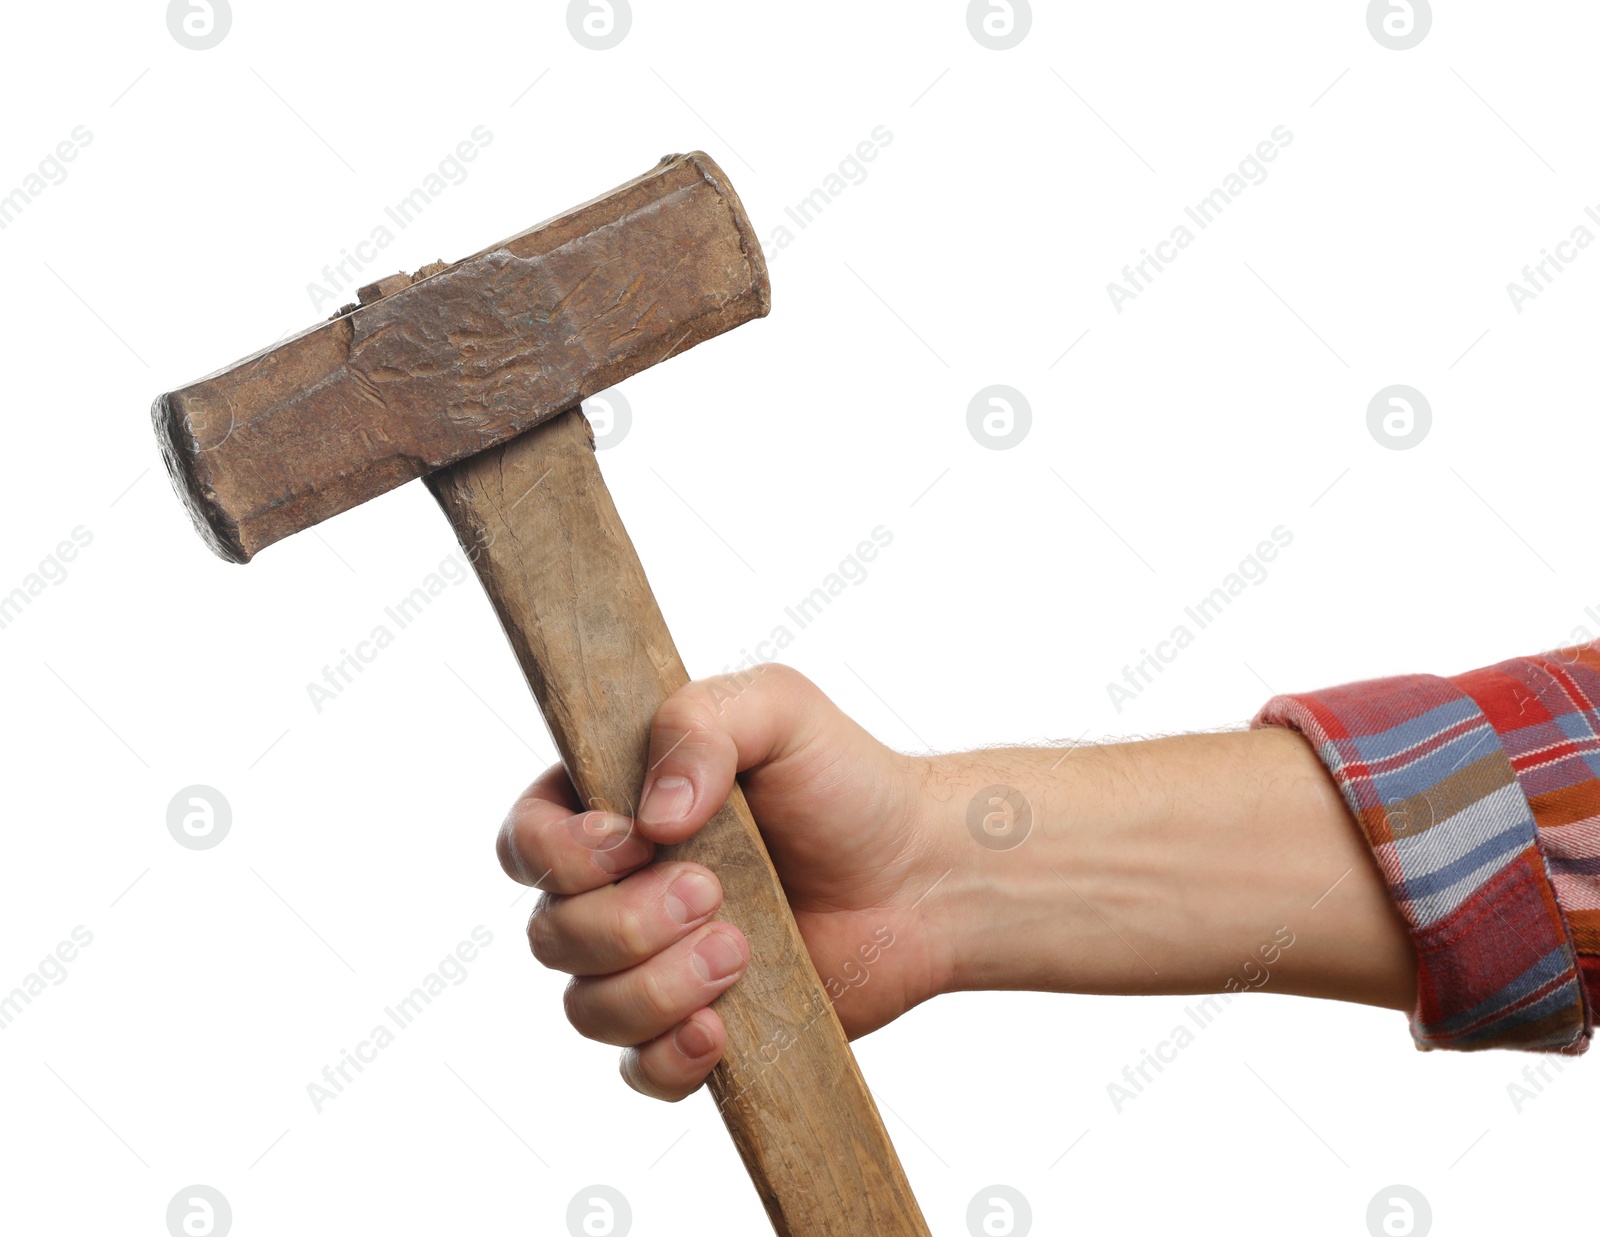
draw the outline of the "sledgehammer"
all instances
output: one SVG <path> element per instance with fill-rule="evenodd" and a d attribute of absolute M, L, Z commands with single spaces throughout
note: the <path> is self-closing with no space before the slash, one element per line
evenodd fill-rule
<path fill-rule="evenodd" d="M 584 803 L 629 814 L 644 778 L 650 724 L 657 707 L 688 679 L 640 563 L 597 468 L 582 399 L 770 310 L 768 273 L 747 215 L 721 168 L 698 152 L 667 157 L 642 177 L 461 261 L 379 281 L 333 319 L 155 401 L 153 415 L 168 468 L 203 538 L 224 558 L 243 563 L 266 546 L 416 477 L 426 477 L 486 590 Z M 824 988 L 802 941 L 746 800 L 739 787 L 702 832 L 665 854 L 711 867 L 725 888 L 723 916 L 744 930 L 752 961 L 743 980 L 716 1002 L 729 1037 L 710 1089 L 777 1233 L 785 1237 L 926 1237 L 928 1230 Z"/>

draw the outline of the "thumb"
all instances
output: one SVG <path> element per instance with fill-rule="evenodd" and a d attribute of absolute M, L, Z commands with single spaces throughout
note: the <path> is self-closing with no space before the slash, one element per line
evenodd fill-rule
<path fill-rule="evenodd" d="M 811 681 L 794 669 L 776 664 L 762 664 L 736 675 L 723 675 L 695 681 L 677 690 L 660 706 L 652 724 L 646 770 L 637 819 L 641 834 L 664 845 L 679 842 L 695 833 L 726 803 L 738 772 L 799 759 L 845 729 L 866 737 Z"/>

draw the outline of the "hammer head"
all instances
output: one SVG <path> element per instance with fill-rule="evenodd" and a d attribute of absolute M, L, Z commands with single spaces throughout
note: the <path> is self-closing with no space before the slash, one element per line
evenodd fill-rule
<path fill-rule="evenodd" d="M 745 211 L 722 170 L 704 153 L 667 156 L 653 170 L 597 198 L 462 261 L 380 281 L 334 318 L 155 401 L 152 413 L 168 468 L 204 539 L 224 558 L 245 563 L 262 547 L 399 485 L 498 444 L 675 353 L 768 312 L 771 295 L 765 263 Z"/>

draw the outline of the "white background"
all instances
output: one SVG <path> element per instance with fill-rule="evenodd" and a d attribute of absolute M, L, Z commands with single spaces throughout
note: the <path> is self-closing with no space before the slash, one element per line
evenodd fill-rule
<path fill-rule="evenodd" d="M 1449 4 L 1414 50 L 1386 50 L 1368 32 L 1362 3 L 1042 5 L 1018 48 L 988 51 L 968 33 L 963 4 L 637 3 L 629 37 L 602 53 L 574 41 L 561 4 L 238 3 L 227 39 L 202 53 L 176 43 L 159 2 L 8 8 L 0 195 L 82 124 L 93 140 L 0 236 L 8 404 L 0 594 L 20 584 L 79 525 L 93 541 L 0 636 L 8 844 L 0 893 L 0 990 L 10 989 L 79 924 L 94 941 L 0 1037 L 6 1228 L 20 1232 L 160 1234 L 173 1192 L 203 1182 L 227 1195 L 237 1233 L 564 1233 L 567 1200 L 597 1181 L 627 1194 L 637 1234 L 764 1233 L 765 1219 L 708 1099 L 665 1107 L 636 1097 L 615 1078 L 614 1051 L 579 1040 L 521 936 L 531 901 L 499 873 L 491 842 L 508 800 L 552 758 L 552 745 L 476 583 L 453 587 L 320 714 L 305 688 L 455 548 L 424 487 L 414 483 L 235 567 L 209 556 L 168 488 L 146 414 L 151 399 L 327 315 L 306 290 L 480 124 L 494 140 L 366 275 L 460 257 L 642 172 L 666 152 L 703 147 L 724 166 L 765 237 L 880 124 L 893 136 L 869 169 L 772 260 L 773 315 L 625 383 L 635 426 L 601 461 L 692 674 L 732 665 L 880 523 L 894 544 L 784 655 L 886 741 L 909 751 L 1242 725 L 1270 693 L 1416 669 L 1449 674 L 1600 631 L 1593 571 L 1594 332 L 1600 253 L 1585 253 L 1518 314 L 1505 287 L 1600 204 L 1591 77 L 1600 16 L 1591 5 Z M 972 994 L 935 1001 L 857 1047 L 934 1233 L 961 1236 L 974 1193 L 1003 1182 L 1032 1200 L 1035 1232 L 1363 1233 L 1373 1193 L 1400 1182 L 1428 1195 L 1438 1233 L 1492 1233 L 1577 1221 L 1597 1088 L 1590 1063 L 1571 1063 L 1518 1113 L 1507 1093 L 1530 1057 L 1415 1053 L 1399 1014 L 1266 995 L 1236 1004 L 1121 1114 L 1105 1087 L 1177 1023 L 1185 1000 Z M 494 944 L 320 1116 L 305 1088 L 479 924 Z M 1116 312 L 1105 288 L 1281 124 L 1294 142 L 1148 291 Z M 1118 711 L 1106 689 L 1279 524 L 1294 543 L 1153 685 Z M 217 787 L 232 804 L 232 832 L 212 851 L 182 849 L 165 828 L 168 800 L 194 782 Z M 1388 451 L 1367 431 L 1367 401 L 1392 382 L 1425 392 L 1435 420 L 1420 447 Z M 967 432 L 967 401 L 994 382 L 1025 393 L 1034 423 L 1019 447 L 988 451 Z"/>

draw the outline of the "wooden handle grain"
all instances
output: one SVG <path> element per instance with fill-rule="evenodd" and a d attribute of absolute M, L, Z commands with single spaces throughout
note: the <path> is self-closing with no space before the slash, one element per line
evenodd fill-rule
<path fill-rule="evenodd" d="M 572 782 L 587 805 L 631 814 L 644 778 L 650 723 L 661 701 L 689 679 L 596 464 L 591 430 L 580 409 L 571 409 L 506 444 L 431 475 L 428 481 L 480 576 L 555 739 Z M 670 850 L 670 857 L 692 860 L 716 871 L 726 893 L 721 917 L 739 926 L 752 945 L 748 973 L 715 1004 L 728 1030 L 727 1048 L 709 1083 L 719 1109 L 779 1237 L 927 1237 L 928 1229 L 790 910 L 745 798 L 737 785 L 726 805 L 697 836 Z"/>

